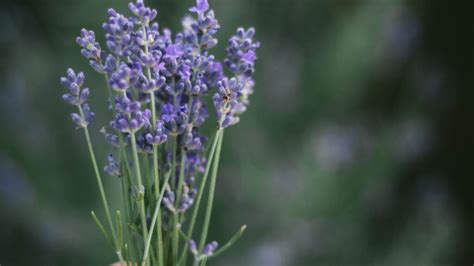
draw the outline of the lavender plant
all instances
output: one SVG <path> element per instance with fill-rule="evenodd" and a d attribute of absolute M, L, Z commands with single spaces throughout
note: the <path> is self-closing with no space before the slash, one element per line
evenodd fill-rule
<path fill-rule="evenodd" d="M 173 36 L 169 29 L 160 29 L 155 20 L 157 11 L 144 5 L 143 0 L 128 4 L 133 16 L 127 17 L 112 9 L 108 10 L 109 20 L 103 24 L 106 42 L 106 50 L 98 43 L 93 31 L 82 29 L 76 41 L 91 67 L 105 78 L 110 97 L 107 102 L 112 118 L 108 126 L 102 128 L 101 132 L 111 147 L 111 153 L 106 157 L 107 164 L 100 171 L 88 128 L 95 115 L 88 106 L 89 88 L 83 88 L 84 74 L 68 69 L 66 76 L 61 78 L 61 84 L 69 91 L 62 96 L 66 102 L 77 107 L 77 112 L 71 115 L 73 122 L 84 132 L 102 200 L 107 226 L 92 211 L 92 216 L 99 229 L 116 253 L 121 265 L 187 265 L 189 253 L 193 265 L 205 265 L 208 260 L 222 253 L 235 243 L 245 230 L 245 225 L 225 244 L 220 247 L 216 241 L 209 241 L 207 237 L 211 217 L 221 150 L 225 129 L 239 122 L 239 117 L 247 108 L 249 95 L 253 93 L 254 82 L 252 78 L 259 44 L 253 40 L 255 30 L 239 28 L 229 40 L 226 57 L 223 62 L 230 76 L 226 76 L 222 65 L 209 51 L 218 44 L 215 36 L 220 27 L 213 11 L 206 0 L 197 0 L 196 5 L 188 10 L 194 15 L 183 18 L 183 30 Z M 123 199 L 123 210 L 117 210 L 114 219 L 102 181 L 102 172 L 115 177 L 120 181 Z M 216 130 L 210 140 L 200 132 L 203 125 L 209 119 L 207 102 L 212 102 L 215 112 Z M 200 234 L 196 235 L 195 228 L 199 212 L 204 211 L 204 219 Z M 202 211 L 200 206 L 207 188 L 207 201 Z"/>

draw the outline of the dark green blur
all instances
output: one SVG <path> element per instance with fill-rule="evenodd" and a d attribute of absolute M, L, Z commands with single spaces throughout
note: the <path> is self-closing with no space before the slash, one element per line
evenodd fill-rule
<path fill-rule="evenodd" d="M 255 26 L 261 46 L 258 56 L 255 91 L 248 112 L 243 115 L 239 124 L 226 131 L 215 205 L 209 238 L 223 243 L 243 225 L 248 224 L 246 233 L 233 248 L 208 265 L 284 266 L 343 265 L 470 265 L 474 262 L 474 157 L 471 150 L 474 146 L 474 26 L 471 7 L 442 0 L 403 1 L 399 0 L 209 0 L 221 25 L 217 55 L 224 56 L 226 40 L 238 26 Z M 58 81 L 68 66 L 86 72 L 86 86 L 91 87 L 91 105 L 98 116 L 91 128 L 100 163 L 104 163 L 108 148 L 99 132 L 109 117 L 104 101 L 106 94 L 103 78 L 90 69 L 74 41 L 82 26 L 94 30 L 103 42 L 101 25 L 107 18 L 106 11 L 110 6 L 121 12 L 128 10 L 126 0 L 2 0 L 0 12 L 0 265 L 106 265 L 116 258 L 97 230 L 89 214 L 92 209 L 103 217 L 98 191 L 82 133 L 74 128 L 69 116 L 73 109 L 61 101 L 63 91 Z M 158 18 L 161 27 L 179 29 L 181 18 L 192 4 L 193 0 L 145 0 L 159 11 Z M 120 200 L 117 180 L 104 175 L 110 199 Z"/>

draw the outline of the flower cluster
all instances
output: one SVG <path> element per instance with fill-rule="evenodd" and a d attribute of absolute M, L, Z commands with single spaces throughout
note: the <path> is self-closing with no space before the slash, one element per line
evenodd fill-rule
<path fill-rule="evenodd" d="M 196 256 L 198 261 L 202 260 L 214 254 L 214 251 L 218 248 L 218 244 L 216 241 L 212 241 L 212 242 L 207 244 L 203 249 L 202 253 L 200 254 L 197 248 L 196 242 L 194 240 L 190 240 L 189 242 L 189 246 L 191 253 L 192 253 Z"/>
<path fill-rule="evenodd" d="M 253 41 L 254 29 L 238 29 L 228 42 L 227 55 L 222 65 L 209 50 L 219 43 L 215 37 L 220 27 L 213 11 L 206 0 L 197 0 L 195 6 L 188 10 L 194 15 L 183 18 L 183 30 L 173 35 L 169 29 L 161 29 L 155 21 L 158 12 L 146 6 L 142 0 L 129 4 L 130 16 L 123 15 L 112 9 L 108 10 L 108 20 L 101 26 L 105 32 L 106 46 L 102 49 L 93 31 L 82 29 L 75 42 L 82 48 L 81 52 L 94 70 L 105 76 L 111 97 L 108 102 L 113 116 L 108 126 L 101 129 L 107 142 L 111 144 L 117 156 L 109 154 L 104 171 L 110 175 L 134 177 L 136 181 L 124 182 L 127 191 L 143 190 L 145 202 L 140 202 L 142 220 L 149 220 L 153 215 L 153 206 L 161 208 L 160 203 L 151 200 L 162 195 L 162 216 L 167 217 L 181 215 L 193 206 L 199 191 L 195 181 L 197 176 L 202 176 L 209 164 L 205 154 L 205 146 L 208 140 L 202 133 L 202 126 L 209 117 L 206 99 L 212 96 L 218 131 L 235 124 L 248 105 L 248 96 L 252 93 L 254 84 L 252 79 L 259 43 Z M 68 70 L 67 76 L 60 81 L 71 92 L 62 96 L 66 102 L 78 106 L 81 114 L 72 114 L 74 122 L 85 128 L 94 116 L 86 102 L 90 89 L 81 89 L 85 74 Z M 217 243 L 213 242 L 200 251 L 202 255 L 209 256 L 217 247 Z M 163 220 L 165 228 L 171 227 L 176 218 Z M 170 176 L 169 183 L 158 177 L 158 173 Z M 147 236 L 147 223 L 142 223 L 143 237 Z M 224 73 L 224 64 L 232 75 L 228 78 Z M 133 154 L 132 159 L 127 159 L 128 155 Z M 137 151 L 144 155 L 139 158 Z M 141 189 L 143 181 L 146 189 Z"/>
<path fill-rule="evenodd" d="M 70 92 L 62 95 L 63 100 L 70 104 L 78 107 L 80 113 L 72 113 L 71 117 L 74 123 L 80 127 L 86 127 L 93 119 L 95 114 L 91 111 L 89 106 L 87 102 L 89 95 L 89 88 L 81 88 L 84 82 L 85 77 L 83 72 L 78 73 L 77 76 L 73 69 L 68 69 L 66 77 L 61 77 L 60 81 L 63 86 L 69 90 Z"/>

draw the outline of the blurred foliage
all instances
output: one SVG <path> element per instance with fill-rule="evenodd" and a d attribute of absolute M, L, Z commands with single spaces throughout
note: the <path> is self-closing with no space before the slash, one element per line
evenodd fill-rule
<path fill-rule="evenodd" d="M 474 27 L 469 6 L 442 0 L 403 1 L 399 0 L 297 0 L 210 0 L 222 27 L 219 37 L 221 44 L 216 53 L 223 56 L 226 40 L 237 26 L 255 26 L 262 46 L 257 67 L 257 85 L 250 109 L 242 118 L 242 122 L 227 133 L 210 238 L 220 241 L 227 239 L 244 223 L 249 226 L 246 234 L 235 247 L 212 264 L 219 265 L 471 265 L 474 261 L 473 157 L 471 152 L 474 147 L 473 104 Z M 126 11 L 126 0 L 94 0 L 3 0 L 0 6 L 0 46 L 2 53 L 0 68 L 0 210 L 0 265 L 105 265 L 113 261 L 113 254 L 96 230 L 88 214 L 92 208 L 101 213 L 98 193 L 82 136 L 69 121 L 70 108 L 61 102 L 58 78 L 69 65 L 86 71 L 88 86 L 93 89 L 92 104 L 98 116 L 92 128 L 102 159 L 108 150 L 97 130 L 108 121 L 103 80 L 89 69 L 74 40 L 82 26 L 99 32 L 108 7 Z M 193 4 L 191 0 L 146 0 L 159 10 L 160 27 L 179 28 L 182 13 Z M 109 196 L 118 198 L 116 180 L 108 179 Z"/>

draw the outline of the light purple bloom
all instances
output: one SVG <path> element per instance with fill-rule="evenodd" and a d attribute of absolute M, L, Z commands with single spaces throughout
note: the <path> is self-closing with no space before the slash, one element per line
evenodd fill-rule
<path fill-rule="evenodd" d="M 208 256 L 212 255 L 217 248 L 218 247 L 218 243 L 216 241 L 212 241 L 212 242 L 206 245 L 203 250 L 203 254 L 204 256 Z"/>
<path fill-rule="evenodd" d="M 189 9 L 189 11 L 194 12 L 200 14 L 202 14 L 209 9 L 209 5 L 207 0 L 197 0 L 196 2 L 196 6 Z"/>
<path fill-rule="evenodd" d="M 110 154 L 107 156 L 107 160 L 108 164 L 104 167 L 104 172 L 112 176 L 119 177 L 121 176 L 121 172 L 119 164 L 117 162 L 112 154 Z"/>

